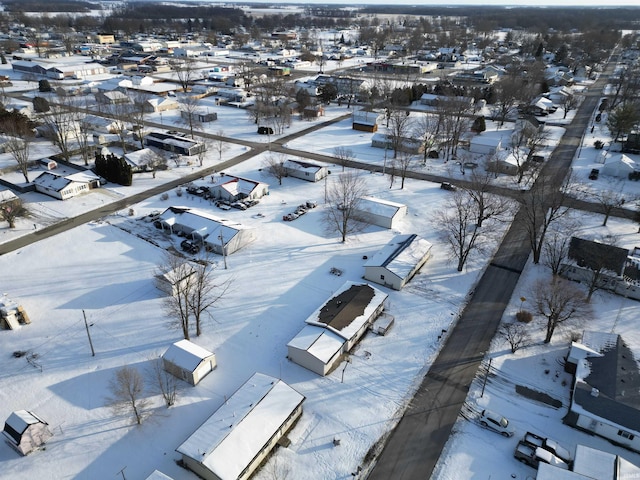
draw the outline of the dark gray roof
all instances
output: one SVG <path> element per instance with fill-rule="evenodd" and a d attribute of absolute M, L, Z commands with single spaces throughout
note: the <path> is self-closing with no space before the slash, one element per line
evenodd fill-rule
<path fill-rule="evenodd" d="M 621 275 L 630 252 L 626 249 L 576 237 L 571 237 L 568 256 L 580 266 L 596 271 L 606 269 Z"/>
<path fill-rule="evenodd" d="M 640 372 L 632 352 L 618 335 L 616 345 L 601 352 L 604 356 L 588 358 L 590 373 L 583 381 L 587 383 L 578 382 L 574 394 L 574 401 L 588 411 L 594 414 L 635 431 L 640 431 Z M 592 395 L 593 388 L 598 390 L 597 396 Z"/>

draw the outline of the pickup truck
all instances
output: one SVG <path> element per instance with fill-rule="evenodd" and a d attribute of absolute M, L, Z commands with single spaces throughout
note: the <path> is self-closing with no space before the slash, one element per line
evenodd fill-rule
<path fill-rule="evenodd" d="M 540 447 L 550 452 L 569 465 L 572 461 L 572 456 L 568 450 L 560 445 L 554 440 L 540 436 L 531 432 L 527 432 L 524 437 L 523 441 L 535 447 Z"/>
<path fill-rule="evenodd" d="M 568 470 L 569 468 L 568 464 L 563 461 L 550 452 L 541 447 L 537 447 L 523 441 L 519 441 L 514 453 L 514 457 L 518 460 L 532 467 L 537 469 L 540 462 L 546 463 L 564 470 Z"/>

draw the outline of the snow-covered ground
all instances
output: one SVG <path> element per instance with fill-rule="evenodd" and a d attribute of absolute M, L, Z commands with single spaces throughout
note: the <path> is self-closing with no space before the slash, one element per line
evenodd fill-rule
<path fill-rule="evenodd" d="M 381 174 L 364 174 L 369 194 L 409 205 L 409 215 L 395 232 L 371 226 L 344 244 L 325 232 L 321 219 L 325 185 L 284 178 L 282 187 L 260 171 L 265 153 L 226 172 L 270 182 L 272 193 L 248 211 L 222 211 L 200 198 L 171 192 L 167 201 L 157 197 L 133 206 L 133 217 L 125 210 L 0 257 L 4 294 L 24 306 L 33 323 L 16 331 L 0 331 L 0 350 L 6 358 L 0 377 L 0 420 L 19 408 L 32 410 L 48 421 L 54 434 L 44 450 L 22 459 L 6 445 L 0 445 L 3 474 L 15 478 L 113 478 L 123 467 L 127 478 L 144 478 L 156 468 L 177 479 L 197 478 L 175 464 L 177 447 L 256 370 L 280 378 L 306 396 L 303 416 L 290 434 L 291 446 L 279 449 L 256 478 L 351 478 L 372 445 L 394 424 L 443 342 L 437 337 L 455 321 L 489 256 L 476 256 L 462 273 L 457 273 L 433 222 L 433 212 L 443 207 L 448 193 L 432 183 L 408 180 L 403 191 Z M 127 364 L 143 370 L 181 334 L 170 328 L 153 280 L 165 248 L 179 245 L 178 239 L 165 237 L 141 217 L 172 205 L 195 206 L 258 228 L 258 240 L 228 258 L 228 271 L 218 265 L 219 278 L 232 280 L 232 290 L 216 308 L 196 343 L 215 352 L 219 367 L 196 387 L 183 385 L 176 405 L 167 410 L 158 396 L 149 394 L 154 406 L 142 426 L 136 427 L 106 406 L 107 386 L 116 369 Z M 558 332 L 549 346 L 541 344 L 542 330 L 534 332 L 534 343 L 512 355 L 505 344 L 496 339 L 489 355 L 501 381 L 489 381 L 481 398 L 479 381 L 470 390 L 469 403 L 500 411 L 515 423 L 517 435 L 508 440 L 460 419 L 434 477 L 439 479 L 529 477 L 534 471 L 512 459 L 518 436 L 531 428 L 573 447 L 577 442 L 613 451 L 640 465 L 640 458 L 561 424 L 569 397 L 564 372 L 555 377 L 557 359 L 567 351 L 567 332 Z M 373 254 L 398 233 L 417 233 L 434 244 L 434 256 L 402 292 L 390 292 L 389 311 L 397 321 L 386 337 L 368 334 L 352 354 L 350 362 L 323 379 L 285 359 L 287 342 L 302 328 L 305 318 L 346 281 L 362 279 L 364 258 Z M 112 186 L 62 203 L 35 193 L 23 196 L 32 218 L 20 220 L 16 229 L 0 228 L 0 243 L 49 224 L 189 173 L 198 167 L 184 166 L 161 173 L 137 175 L 131 188 Z M 336 145 L 351 148 L 357 159 L 384 165 L 385 151 L 371 147 L 371 134 L 351 130 L 351 121 L 343 121 L 289 142 L 288 147 L 331 155 Z M 613 325 L 637 353 L 640 345 L 634 326 L 638 303 L 598 291 L 592 301 L 595 314 L 588 324 L 572 328 L 610 331 Z M 579 214 L 586 236 L 616 235 L 620 245 L 631 248 L 640 243 L 636 224 L 611 218 L 605 229 L 601 216 Z M 229 137 L 263 142 L 244 110 L 215 106 L 220 120 L 206 127 L 211 134 L 223 130 Z M 598 166 L 593 142 L 607 135 L 599 125 L 586 135 L 573 167 L 579 180 L 588 183 L 588 171 Z M 558 411 L 514 395 L 513 383 L 534 386 L 564 401 Z M 528 265 L 506 315 L 511 316 L 520 306 L 520 297 L 527 298 L 532 280 L 547 273 L 542 267 Z M 461 179 L 460 166 L 435 159 L 420 170 Z M 293 222 L 282 222 L 282 216 L 304 200 L 316 200 L 320 206 Z M 97 355 L 91 356 L 81 311 L 86 313 Z M 499 130 L 488 121 L 486 135 L 508 136 L 509 124 Z M 178 113 L 155 118 L 169 127 L 177 123 Z M 327 108 L 327 118 L 348 112 L 345 106 Z M 638 182 L 623 182 L 631 198 L 638 193 Z M 245 149 L 235 145 L 222 156 L 227 160 Z M 17 350 L 30 352 L 31 363 L 11 355 Z M 285 134 L 310 126 L 309 122 L 296 121 Z M 562 113 L 558 112 L 546 120 L 564 124 Z M 205 167 L 217 164 L 216 153 L 205 159 Z M 346 272 L 340 277 L 328 273 L 333 266 Z M 554 138 L 560 138 L 562 127 L 553 127 Z M 502 184 L 514 184 L 510 177 L 500 176 Z M 342 169 L 334 165 L 329 180 Z M 11 161 L 3 154 L 0 168 Z M 601 176 L 595 186 L 608 181 Z"/>
<path fill-rule="evenodd" d="M 178 246 L 178 237 L 168 239 L 140 217 L 173 204 L 191 205 L 223 213 L 197 197 L 176 197 L 174 193 L 164 202 L 156 198 L 135 206 L 136 216 L 114 215 L 0 257 L 7 296 L 25 307 L 33 324 L 0 334 L 0 348 L 8 359 L 0 379 L 1 417 L 16 409 L 29 408 L 47 420 L 55 434 L 44 451 L 21 459 L 10 448 L 0 448 L 0 457 L 7 472 L 16 478 L 43 478 L 53 471 L 56 478 L 105 478 L 125 467 L 129 478 L 143 478 L 156 467 L 175 478 L 196 478 L 176 465 L 174 449 L 256 370 L 281 378 L 306 396 L 303 416 L 290 434 L 291 446 L 281 450 L 273 459 L 290 470 L 290 478 L 344 478 L 357 468 L 369 448 L 391 427 L 439 347 L 438 335 L 454 321 L 485 260 L 477 257 L 463 273 L 456 273 L 432 223 L 431 213 L 449 194 L 433 184 L 408 180 L 404 190 L 389 189 L 383 175 L 365 174 L 369 194 L 409 205 L 410 213 L 397 232 L 372 227 L 343 243 L 325 233 L 322 221 L 324 186 L 287 178 L 281 186 L 271 184 L 271 194 L 247 211 L 228 210 L 224 216 L 258 228 L 258 240 L 228 258 L 229 270 L 219 267 L 218 276 L 233 279 L 232 291 L 215 310 L 197 343 L 215 352 L 219 367 L 196 387 L 183 386 L 176 406 L 166 410 L 155 396 L 153 415 L 140 427 L 130 427 L 128 418 L 114 415 L 105 404 L 108 382 L 116 368 L 129 364 L 143 369 L 181 334 L 169 328 L 153 279 L 164 250 L 144 240 L 151 237 L 163 247 Z M 396 324 L 384 338 L 368 334 L 355 351 L 341 381 L 341 367 L 324 379 L 286 360 L 286 343 L 302 328 L 305 318 L 347 280 L 361 280 L 365 255 L 369 257 L 398 233 L 417 233 L 435 244 L 433 258 L 403 292 L 390 292 L 389 312 L 396 317 Z M 306 199 L 317 200 L 320 206 L 293 222 L 282 222 L 281 216 Z M 230 172 L 260 179 L 260 159 L 255 159 Z M 97 356 L 91 357 L 81 310 L 86 312 Z M 10 354 L 18 349 L 36 354 L 36 367 Z M 333 266 L 345 271 L 341 278 L 328 273 Z M 332 439 L 341 437 L 341 446 L 333 447 Z M 269 478 L 263 471 L 257 478 Z"/>

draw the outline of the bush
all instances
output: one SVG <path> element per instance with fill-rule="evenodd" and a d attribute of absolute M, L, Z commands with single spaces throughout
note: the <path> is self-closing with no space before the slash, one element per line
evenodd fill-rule
<path fill-rule="evenodd" d="M 168 200 L 169 196 L 166 192 L 164 193 L 160 196 L 160 198 L 163 202 L 164 201 Z"/>
<path fill-rule="evenodd" d="M 52 90 L 51 86 L 48 80 L 46 79 L 41 79 L 40 81 L 39 79 L 39 84 L 38 88 L 40 92 L 51 92 Z"/>
<path fill-rule="evenodd" d="M 48 101 L 46 98 L 40 97 L 34 97 L 32 102 L 33 104 L 34 111 L 37 113 L 42 113 L 47 112 L 50 110 L 50 106 Z"/>
<path fill-rule="evenodd" d="M 521 310 L 516 313 L 516 319 L 518 322 L 525 323 L 529 323 L 532 321 L 533 317 L 531 312 L 523 310 Z"/>

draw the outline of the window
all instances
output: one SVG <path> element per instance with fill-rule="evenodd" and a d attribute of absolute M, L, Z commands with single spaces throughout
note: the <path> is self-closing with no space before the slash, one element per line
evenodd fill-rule
<path fill-rule="evenodd" d="M 385 276 L 384 278 L 384 275 L 380 275 L 380 279 L 383 280 L 384 280 Z"/>
<path fill-rule="evenodd" d="M 623 430 L 619 430 L 618 433 L 618 435 L 624 438 L 629 440 L 633 440 L 634 439 L 634 435 L 628 432 Z"/>

